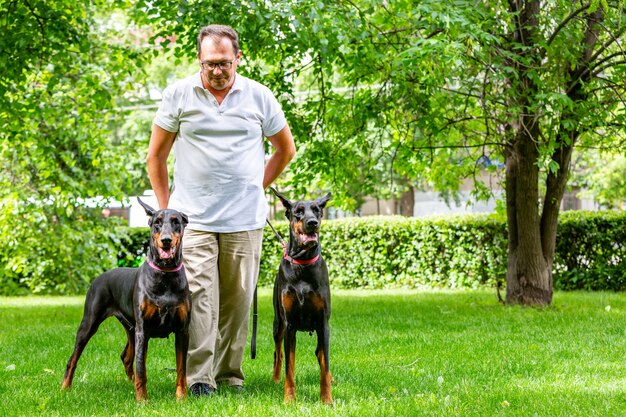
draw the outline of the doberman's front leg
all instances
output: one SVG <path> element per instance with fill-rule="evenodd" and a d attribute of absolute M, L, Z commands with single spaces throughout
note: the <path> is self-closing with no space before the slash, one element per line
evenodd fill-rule
<path fill-rule="evenodd" d="M 176 363 L 176 396 L 178 400 L 182 400 L 187 397 L 187 386 L 186 367 L 186 363 L 189 341 L 189 334 L 187 329 L 176 332 L 175 337 Z"/>
<path fill-rule="evenodd" d="M 317 330 L 317 345 L 316 354 L 320 368 L 320 398 L 323 403 L 327 404 L 331 404 L 333 403 L 331 391 L 331 376 L 329 362 L 329 349 L 330 329 L 327 321 L 325 320 L 321 328 Z"/>
<path fill-rule="evenodd" d="M 284 340 L 284 349 L 286 357 L 286 364 L 285 368 L 286 373 L 284 391 L 284 403 L 290 403 L 295 402 L 296 398 L 295 389 L 295 365 L 296 343 L 296 330 L 288 327 L 286 333 Z"/>
<path fill-rule="evenodd" d="M 148 398 L 146 384 L 147 384 L 146 365 L 146 359 L 148 344 L 148 338 L 144 332 L 143 320 L 138 318 L 135 331 L 135 356 L 136 364 L 135 369 L 134 384 L 137 401 L 147 401 Z"/>

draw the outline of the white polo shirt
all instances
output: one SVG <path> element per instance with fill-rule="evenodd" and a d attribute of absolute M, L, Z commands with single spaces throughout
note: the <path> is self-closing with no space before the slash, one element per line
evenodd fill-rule
<path fill-rule="evenodd" d="M 216 232 L 234 232 L 258 229 L 264 227 L 267 210 L 267 205 L 262 184 L 265 164 L 264 138 L 278 133 L 286 124 L 286 119 L 279 103 L 268 88 L 237 73 L 233 86 L 220 106 L 212 94 L 204 88 L 199 73 L 178 81 L 164 90 L 162 103 L 154 120 L 155 124 L 168 131 L 177 133 L 174 145 L 175 160 L 172 190 L 168 206 L 189 215 L 189 229 Z"/>

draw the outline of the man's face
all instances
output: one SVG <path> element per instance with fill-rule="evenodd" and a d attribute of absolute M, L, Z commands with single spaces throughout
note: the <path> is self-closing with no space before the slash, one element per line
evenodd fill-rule
<path fill-rule="evenodd" d="M 236 55 L 234 52 L 231 40 L 225 37 L 215 40 L 210 37 L 206 37 L 202 40 L 199 58 L 203 76 L 210 87 L 216 90 L 223 90 L 233 85 L 235 77 L 236 70 L 241 54 L 240 50 Z"/>

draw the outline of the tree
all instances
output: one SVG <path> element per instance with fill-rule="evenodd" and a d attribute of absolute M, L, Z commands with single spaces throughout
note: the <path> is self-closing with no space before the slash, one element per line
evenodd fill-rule
<path fill-rule="evenodd" d="M 507 117 L 499 125 L 508 135 L 504 152 L 506 163 L 506 185 L 509 244 L 507 280 L 507 303 L 550 304 L 552 296 L 552 274 L 559 207 L 567 184 L 573 148 L 581 141 L 598 141 L 605 137 L 617 137 L 610 132 L 625 125 L 619 98 L 625 89 L 623 61 L 626 56 L 620 45 L 626 19 L 620 7 L 611 7 L 605 2 L 556 2 L 547 7 L 538 1 L 510 1 L 507 12 L 508 18 L 500 22 L 500 46 L 495 45 L 489 57 L 502 56 L 498 72 L 506 71 L 507 78 L 496 82 L 509 88 L 503 94 L 508 110 L 505 114 L 496 110 L 493 114 L 503 114 Z M 544 182 L 544 195 L 540 195 L 540 181 Z"/>
<path fill-rule="evenodd" d="M 99 209 L 110 197 L 120 199 L 134 187 L 136 179 L 127 173 L 132 170 L 135 144 L 123 141 L 113 146 L 113 131 L 121 116 L 114 110 L 119 99 L 133 88 L 138 74 L 137 65 L 141 63 L 141 55 L 125 38 L 128 33 L 116 31 L 114 11 L 108 1 L 77 2 L 68 0 L 9 0 L 0 2 L 0 14 L 3 26 L 2 55 L 0 62 L 0 161 L 4 169 L 0 172 L 0 238 L 3 244 L 0 250 L 0 281 L 3 292 L 14 292 L 25 286 L 34 292 L 50 291 L 71 292 L 82 290 L 100 271 L 115 264 L 113 223 L 102 218 Z M 102 201 L 94 201 L 94 197 L 104 197 Z"/>
<path fill-rule="evenodd" d="M 339 200 L 349 205 L 352 193 L 380 193 L 383 178 L 401 177 L 418 183 L 426 181 L 439 190 L 456 190 L 462 178 L 474 175 L 485 159 L 504 161 L 508 239 L 507 302 L 544 306 L 552 301 L 552 275 L 559 208 L 569 176 L 572 151 L 576 146 L 615 140 L 615 131 L 624 128 L 625 53 L 622 47 L 626 22 L 623 1 L 568 1 L 510 0 L 506 2 L 340 0 L 336 1 L 237 2 L 226 5 L 171 2 L 139 2 L 138 16 L 160 28 L 158 34 L 180 34 L 179 53 L 196 53 L 193 44 L 198 28 L 211 21 L 233 25 L 241 34 L 249 65 L 241 69 L 271 85 L 282 97 L 299 145 L 298 161 L 292 167 L 297 193 L 314 182 L 323 188 L 332 186 Z M 297 83 L 306 79 L 309 96 L 295 96 Z M 488 187 L 478 182 L 475 194 L 488 195 Z"/>
<path fill-rule="evenodd" d="M 368 27 L 367 43 L 353 36 L 338 58 L 346 65 L 340 68 L 346 81 L 354 86 L 365 81 L 369 86 L 382 85 L 359 106 L 350 107 L 346 101 L 335 109 L 342 114 L 341 123 L 334 123 L 336 129 L 343 131 L 364 119 L 375 124 L 367 107 L 376 104 L 381 131 L 386 128 L 396 170 L 410 177 L 426 176 L 441 189 L 454 188 L 461 176 L 470 174 L 471 166 L 484 156 L 504 159 L 508 237 L 507 302 L 537 305 L 550 304 L 552 299 L 552 275 L 559 208 L 568 179 L 572 151 L 577 144 L 617 142 L 625 125 L 624 101 L 626 53 L 622 47 L 626 20 L 622 3 L 557 1 L 550 2 L 511 0 L 507 4 L 487 2 L 407 3 L 342 3 L 346 10 L 340 16 L 350 16 L 349 10 L 355 11 L 363 22 L 354 33 Z"/>

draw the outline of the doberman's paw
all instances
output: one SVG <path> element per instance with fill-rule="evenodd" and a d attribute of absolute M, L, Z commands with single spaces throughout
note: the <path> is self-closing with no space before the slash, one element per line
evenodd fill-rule
<path fill-rule="evenodd" d="M 290 387 L 286 387 L 284 391 L 284 403 L 287 404 L 291 404 L 296 402 L 296 398 L 295 389 L 294 389 Z"/>
<path fill-rule="evenodd" d="M 323 396 L 320 398 L 322 403 L 329 406 L 332 406 L 334 403 L 331 395 L 327 395 L 329 396 Z"/>
<path fill-rule="evenodd" d="M 182 388 L 182 389 L 177 388 L 176 393 L 176 397 L 178 402 L 182 402 L 186 400 L 187 398 L 188 397 L 186 388 Z"/>
<path fill-rule="evenodd" d="M 136 394 L 136 401 L 139 403 L 147 403 L 148 401 L 148 396 L 146 391 L 137 391 Z"/>

